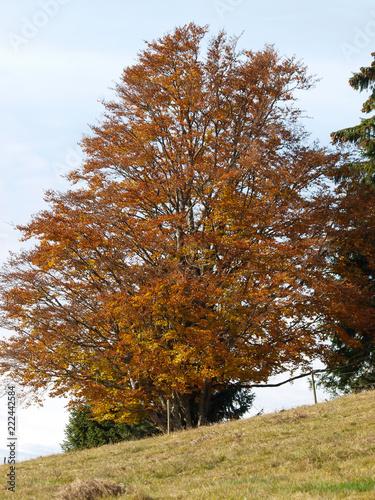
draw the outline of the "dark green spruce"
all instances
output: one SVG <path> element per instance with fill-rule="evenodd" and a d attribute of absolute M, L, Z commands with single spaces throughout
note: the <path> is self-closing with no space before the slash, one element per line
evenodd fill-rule
<path fill-rule="evenodd" d="M 375 183 L 375 115 L 368 118 L 362 118 L 359 124 L 331 133 L 333 143 L 349 143 L 357 146 L 360 156 L 359 161 L 354 165 L 365 174 L 367 181 Z M 362 109 L 363 113 L 369 114 L 375 110 L 375 51 L 371 54 L 374 59 L 369 67 L 364 67 L 360 68 L 360 72 L 356 73 L 348 80 L 351 87 L 360 92 L 365 91 L 369 94 L 367 99 L 364 103 Z"/>
<path fill-rule="evenodd" d="M 358 331 L 344 324 L 342 326 L 349 338 L 353 339 L 353 344 L 349 345 L 336 337 L 331 340 L 335 354 L 339 356 L 332 359 L 332 364 L 328 367 L 334 370 L 320 377 L 320 384 L 334 394 L 354 392 L 368 389 L 375 388 L 375 324 L 366 330 Z M 375 240 L 373 215 L 369 215 L 366 225 L 362 220 L 352 221 L 352 234 L 349 238 L 362 226 L 361 241 L 356 240 L 352 247 L 345 245 L 338 245 L 336 252 L 336 260 L 346 263 L 341 269 L 340 278 L 349 280 L 368 294 L 370 306 L 375 309 Z M 348 185 L 358 198 L 358 204 L 365 191 L 369 197 L 372 193 L 369 184 L 375 189 L 375 115 L 361 120 L 358 125 L 340 130 L 331 134 L 334 143 L 341 144 L 349 143 L 356 147 L 358 161 L 351 162 L 346 172 Z M 375 110 L 375 51 L 371 54 L 374 59 L 370 66 L 360 68 L 360 72 L 354 74 L 349 83 L 355 90 L 368 92 L 368 97 L 362 108 L 362 112 L 369 114 Z M 369 228 L 363 231 L 364 226 Z"/>

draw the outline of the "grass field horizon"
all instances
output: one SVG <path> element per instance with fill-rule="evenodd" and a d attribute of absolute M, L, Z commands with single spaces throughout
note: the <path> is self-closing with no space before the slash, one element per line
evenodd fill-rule
<path fill-rule="evenodd" d="M 253 499 L 323 499 L 352 498 L 375 499 L 375 390 L 359 394 L 344 396 L 327 402 L 209 426 L 136 441 L 124 442 L 93 449 L 41 457 L 16 464 L 16 492 L 7 491 L 6 483 L 9 465 L 1 465 L 3 481 L 1 499 L 35 499 L 86 500 L 119 498 L 137 500 L 192 499 L 238 500 Z"/>

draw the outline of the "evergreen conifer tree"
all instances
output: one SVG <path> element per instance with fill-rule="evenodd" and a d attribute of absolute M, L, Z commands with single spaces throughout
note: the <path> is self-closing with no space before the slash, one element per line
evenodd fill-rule
<path fill-rule="evenodd" d="M 340 130 L 331 134 L 333 143 L 350 143 L 358 147 L 362 158 L 356 165 L 362 172 L 366 174 L 367 179 L 375 183 L 375 115 L 368 118 L 362 118 L 360 124 Z M 371 54 L 374 59 L 369 67 L 364 67 L 360 68 L 360 72 L 354 74 L 349 80 L 349 84 L 356 90 L 369 92 L 369 96 L 363 105 L 362 112 L 368 114 L 375 110 L 375 51 Z"/>
<path fill-rule="evenodd" d="M 361 121 L 358 125 L 340 130 L 331 134 L 334 143 L 355 145 L 360 155 L 359 160 L 347 165 L 344 176 L 347 184 L 346 215 L 350 217 L 351 223 L 347 236 L 337 249 L 334 266 L 341 278 L 350 281 L 354 287 L 361 288 L 367 299 L 367 305 L 375 309 L 375 224 L 373 212 L 375 197 L 375 115 Z M 367 327 L 362 329 L 354 329 L 345 324 L 341 325 L 345 331 L 348 341 L 333 337 L 332 342 L 334 349 L 331 366 L 334 371 L 321 376 L 321 385 L 335 394 L 342 392 L 346 393 L 375 387 L 375 327 L 368 326 L 371 321 L 367 321 Z M 368 92 L 369 96 L 363 105 L 362 112 L 370 114 L 375 109 L 375 51 L 371 54 L 374 59 L 370 67 L 362 67 L 348 82 L 355 90 Z M 362 204 L 361 210 L 357 209 Z"/>
<path fill-rule="evenodd" d="M 150 421 L 144 420 L 137 424 L 118 423 L 112 420 L 105 420 L 101 421 L 95 420 L 88 405 L 79 409 L 73 408 L 70 414 L 69 422 L 65 430 L 65 434 L 66 438 L 61 445 L 62 451 L 70 451 L 96 447 L 118 442 L 139 439 L 156 434 L 159 432 L 154 425 Z"/>

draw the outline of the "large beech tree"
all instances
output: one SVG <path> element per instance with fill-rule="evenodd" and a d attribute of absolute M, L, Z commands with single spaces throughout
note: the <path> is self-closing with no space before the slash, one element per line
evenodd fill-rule
<path fill-rule="evenodd" d="M 53 395 L 70 394 L 73 402 L 89 404 L 97 417 L 113 416 L 127 423 L 150 417 L 162 430 L 166 423 L 166 403 L 169 398 L 173 428 L 206 424 L 212 394 L 262 382 L 286 369 L 307 368 L 312 359 L 325 356 L 327 333 L 339 327 L 337 321 L 327 322 L 325 313 L 328 303 L 334 312 L 345 297 L 345 288 L 329 270 L 327 255 L 331 247 L 333 216 L 338 202 L 327 181 L 336 168 L 337 157 L 318 147 L 308 145 L 306 134 L 299 124 L 300 112 L 293 105 L 295 91 L 310 88 L 313 83 L 300 62 L 279 56 L 272 46 L 258 52 L 237 50 L 237 43 L 222 33 L 210 40 L 205 55 L 200 55 L 207 28 L 189 24 L 147 45 L 134 65 L 124 70 L 113 102 L 104 103 L 106 111 L 101 123 L 81 142 L 86 157 L 82 167 L 71 173 L 72 189 L 64 193 L 48 192 L 49 208 L 33 217 L 29 224 L 20 228 L 25 239 L 37 239 L 32 249 L 11 257 L 1 276 L 2 323 L 15 333 L 1 344 L 1 367 L 21 384 L 42 389 L 48 387 Z M 199 418 L 191 419 L 194 404 Z"/>

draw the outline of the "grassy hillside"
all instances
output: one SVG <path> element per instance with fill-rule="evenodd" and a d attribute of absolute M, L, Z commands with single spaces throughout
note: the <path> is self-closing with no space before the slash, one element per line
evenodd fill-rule
<path fill-rule="evenodd" d="M 113 493 L 100 498 L 146 499 L 208 499 L 212 500 L 271 499 L 356 498 L 375 499 L 375 391 L 365 393 L 338 398 L 334 401 L 228 423 L 131 442 L 122 443 L 84 451 L 45 457 L 17 464 L 17 487 L 15 493 L 5 491 L 6 475 L 10 466 L 0 466 L 3 480 L 1 499 L 91 499 L 98 498 L 93 492 L 108 491 Z M 116 487 L 124 492 L 115 498 Z"/>

